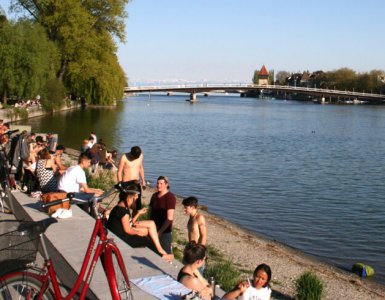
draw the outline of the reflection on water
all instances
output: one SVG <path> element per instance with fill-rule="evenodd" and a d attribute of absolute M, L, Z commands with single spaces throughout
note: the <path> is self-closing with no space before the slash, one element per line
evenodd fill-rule
<path fill-rule="evenodd" d="M 118 109 L 92 109 L 72 111 L 51 117 L 37 118 L 28 121 L 36 132 L 53 131 L 59 133 L 60 140 L 70 147 L 79 148 L 82 141 L 92 130 L 111 147 L 125 153 L 134 145 L 140 145 L 144 151 L 146 178 L 154 182 L 158 175 L 163 174 L 170 176 L 172 191 L 182 195 L 195 195 L 213 212 L 258 233 L 283 242 L 347 269 L 359 261 L 373 266 L 377 274 L 376 279 L 383 282 L 385 275 L 385 216 L 384 184 L 385 180 L 384 137 L 385 127 L 384 106 L 326 106 L 290 101 L 259 100 L 234 97 L 201 97 L 199 102 L 193 105 L 185 101 L 185 96 L 164 97 L 152 95 L 151 100 L 146 96 L 131 97 L 119 104 Z"/>

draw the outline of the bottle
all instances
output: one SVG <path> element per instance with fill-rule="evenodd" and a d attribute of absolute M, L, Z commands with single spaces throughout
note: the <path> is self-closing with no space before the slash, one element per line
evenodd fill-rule
<path fill-rule="evenodd" d="M 209 283 L 212 289 L 212 299 L 216 298 L 215 297 L 215 291 L 216 293 L 215 289 L 216 289 L 215 281 L 214 277 L 210 277 L 209 279 Z"/>

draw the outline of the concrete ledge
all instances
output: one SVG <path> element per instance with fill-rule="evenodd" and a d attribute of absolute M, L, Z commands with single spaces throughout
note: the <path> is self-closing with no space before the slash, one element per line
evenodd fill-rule
<path fill-rule="evenodd" d="M 72 206 L 73 217 L 68 219 L 59 219 L 57 224 L 53 224 L 46 232 L 46 239 L 49 252 L 54 262 L 55 270 L 64 286 L 72 287 L 77 277 L 81 267 L 92 232 L 95 220 L 76 206 Z M 132 248 L 110 232 L 108 236 L 113 237 L 123 256 L 129 278 L 137 278 L 165 274 L 170 274 L 174 279 L 182 266 L 179 262 L 175 261 L 171 264 L 166 263 L 163 259 L 152 251 L 146 248 Z M 19 191 L 13 191 L 11 196 L 13 203 L 11 206 L 17 219 L 38 221 L 49 216 L 39 210 L 40 204 L 34 199 Z M 90 291 L 87 296 L 91 299 L 110 299 L 111 297 L 106 277 L 100 261 L 98 261 L 90 286 Z M 133 285 L 133 294 L 136 299 L 156 299 L 156 298 L 144 292 Z"/>

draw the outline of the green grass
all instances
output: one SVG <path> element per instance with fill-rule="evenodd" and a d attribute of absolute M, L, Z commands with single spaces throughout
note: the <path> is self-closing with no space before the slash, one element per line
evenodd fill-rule
<path fill-rule="evenodd" d="M 207 279 L 213 276 L 217 284 L 221 286 L 220 287 L 226 291 L 232 289 L 235 285 L 239 283 L 240 279 L 240 273 L 232 263 L 224 258 L 224 256 L 219 250 L 214 247 L 210 245 L 206 245 L 207 253 L 208 261 L 207 259 L 205 270 L 203 275 Z M 174 244 L 173 251 L 175 259 L 182 261 L 183 257 L 183 251 L 187 241 L 184 239 L 179 238 L 178 230 L 174 229 L 173 232 L 173 238 Z"/>
<path fill-rule="evenodd" d="M 206 249 L 207 251 L 207 258 L 208 256 L 209 260 L 218 261 L 222 261 L 224 260 L 224 256 L 219 250 L 214 247 L 210 245 L 207 245 Z"/>
<path fill-rule="evenodd" d="M 207 278 L 213 277 L 223 290 L 228 291 L 235 287 L 239 283 L 240 279 L 240 274 L 239 272 L 230 261 L 222 260 L 223 261 L 213 262 L 208 261 L 204 273 L 204 277 Z"/>
<path fill-rule="evenodd" d="M 304 273 L 295 281 L 295 286 L 297 297 L 300 300 L 321 300 L 324 293 L 324 285 L 320 279 L 313 273 L 309 271 L 308 271 Z"/>
<path fill-rule="evenodd" d="M 107 170 L 100 168 L 99 169 L 95 174 L 91 174 L 89 170 L 85 170 L 86 174 L 87 182 L 88 187 L 97 188 L 101 189 L 105 191 L 109 190 L 115 183 L 116 185 L 116 176 L 114 172 L 110 170 Z"/>

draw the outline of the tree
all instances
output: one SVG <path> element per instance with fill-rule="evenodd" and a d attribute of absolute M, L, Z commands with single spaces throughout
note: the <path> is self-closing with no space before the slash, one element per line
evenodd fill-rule
<path fill-rule="evenodd" d="M 275 80 L 274 82 L 274 75 L 275 77 L 274 73 L 275 74 L 274 70 L 270 70 L 269 73 L 268 83 L 269 85 L 274 84 Z"/>
<path fill-rule="evenodd" d="M 355 71 L 351 69 L 347 68 L 340 68 L 340 69 L 333 71 L 327 72 L 326 75 L 327 79 L 329 83 L 328 84 L 330 88 L 334 88 L 341 90 L 352 90 L 355 86 L 356 85 L 357 75 Z"/>
<path fill-rule="evenodd" d="M 34 24 L 27 20 L 21 20 L 15 23 L 13 22 L 6 22 L 0 28 L 0 89 L 4 104 L 6 104 L 7 97 L 11 95 L 27 98 L 31 98 L 35 96 L 39 93 L 47 78 L 53 77 L 58 66 L 58 53 L 56 48 L 53 43 L 49 41 L 44 29 L 38 24 Z"/>
<path fill-rule="evenodd" d="M 119 99 L 122 95 L 126 80 L 124 73 L 119 64 L 116 54 L 117 48 L 114 41 L 114 36 L 123 43 L 125 38 L 124 30 L 125 6 L 129 0 L 64 0 L 60 1 L 54 0 L 39 1 L 33 0 L 17 0 L 13 6 L 14 10 L 24 9 L 28 12 L 31 18 L 46 28 L 49 37 L 58 47 L 61 55 L 60 66 L 57 72 L 57 78 L 63 82 L 71 92 L 76 91 L 78 95 L 86 96 L 89 102 L 96 103 L 111 103 L 119 92 Z M 107 65 L 112 63 L 117 69 L 113 70 Z M 94 97 L 103 97 L 100 100 Z M 119 89 L 111 93 L 115 88 Z M 79 78 L 83 82 L 78 82 Z M 119 86 L 115 86 L 118 81 Z"/>
<path fill-rule="evenodd" d="M 286 71 L 278 71 L 276 75 L 276 83 L 278 83 L 280 85 L 284 85 L 286 84 L 286 80 L 290 75 L 290 73 Z"/>
<path fill-rule="evenodd" d="M 257 70 L 255 70 L 254 73 L 252 80 L 253 85 L 254 84 L 258 84 L 259 82 L 259 71 Z"/>

